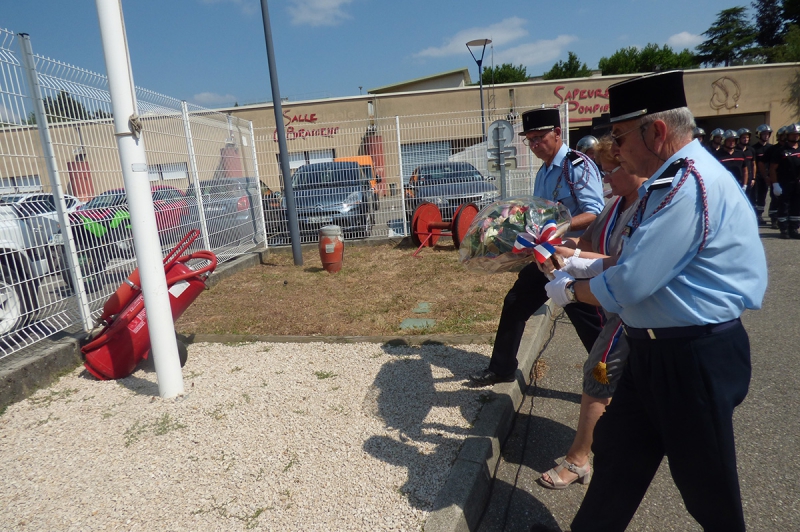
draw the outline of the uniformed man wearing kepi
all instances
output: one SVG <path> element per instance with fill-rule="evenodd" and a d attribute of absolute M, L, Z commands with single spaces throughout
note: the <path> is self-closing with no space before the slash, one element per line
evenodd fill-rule
<path fill-rule="evenodd" d="M 601 177 L 598 168 L 586 155 L 569 149 L 562 141 L 560 115 L 557 108 L 542 108 L 525 112 L 522 116 L 523 141 L 542 162 L 534 182 L 534 196 L 561 203 L 571 212 L 571 232 L 568 236 L 579 236 L 604 208 Z M 548 298 L 544 288 L 547 280 L 534 262 L 521 270 L 515 283 L 505 297 L 490 362 L 487 368 L 471 376 L 469 386 L 479 387 L 492 385 L 498 382 L 510 382 L 514 380 L 518 364 L 517 354 L 527 320 Z M 601 319 L 595 306 L 589 305 L 576 305 L 567 313 L 587 351 L 591 349 L 602 328 Z"/>
<path fill-rule="evenodd" d="M 576 281 L 560 270 L 546 288 L 554 302 L 567 306 L 571 300 L 600 304 L 604 309 L 621 315 L 631 354 L 611 403 L 594 430 L 594 476 L 571 528 L 573 532 L 625 530 L 666 454 L 673 479 L 689 512 L 706 531 L 745 531 L 737 470 L 732 415 L 747 393 L 751 373 L 749 339 L 739 319 L 744 310 L 760 308 L 767 283 L 767 266 L 753 210 L 740 186 L 713 156 L 692 139 L 693 117 L 686 105 L 682 71 L 673 71 L 634 78 L 608 87 L 615 155 L 626 172 L 650 177 L 640 189 L 641 201 L 637 212 L 627 226 L 628 236 L 618 260 L 605 262 L 606 270 L 591 280 Z"/>

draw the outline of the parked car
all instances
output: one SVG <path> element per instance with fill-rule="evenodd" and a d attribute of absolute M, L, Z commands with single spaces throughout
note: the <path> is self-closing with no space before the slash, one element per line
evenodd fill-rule
<path fill-rule="evenodd" d="M 40 279 L 50 271 L 47 255 L 49 245 L 45 236 L 29 223 L 30 218 L 21 213 L 18 206 L 3 202 L 0 206 L 0 335 L 4 336 L 34 320 L 39 307 L 38 294 Z"/>
<path fill-rule="evenodd" d="M 416 207 L 423 202 L 431 202 L 438 206 L 442 214 L 443 221 L 450 221 L 458 207 L 463 204 L 474 203 L 480 209 L 499 198 L 499 192 L 491 181 L 493 177 L 485 177 L 471 164 L 464 162 L 438 162 L 422 164 L 413 170 L 405 189 L 406 217 L 410 220 Z"/>
<path fill-rule="evenodd" d="M 320 227 L 327 225 L 339 225 L 345 234 L 352 237 L 371 236 L 377 202 L 368 177 L 357 162 L 326 162 L 308 164 L 297 169 L 292 177 L 292 186 L 294 193 L 301 236 L 305 239 L 317 237 Z M 265 213 L 271 228 L 286 231 L 286 208 L 285 197 L 282 197 L 280 210 L 271 209 Z"/>
<path fill-rule="evenodd" d="M 256 228 L 254 222 L 256 218 L 252 198 L 258 198 L 258 185 L 255 178 L 216 178 L 199 182 L 200 194 L 211 246 L 215 248 L 228 244 L 237 244 L 245 237 L 255 234 Z M 200 211 L 197 200 L 197 194 L 194 185 L 190 184 L 186 192 L 186 199 L 188 203 L 187 219 L 184 226 L 200 228 Z"/>
<path fill-rule="evenodd" d="M 127 198 L 123 187 L 104 192 L 69 214 L 74 239 L 78 256 L 89 290 L 94 290 L 104 283 L 100 275 L 112 259 L 132 256 L 134 252 Z M 156 222 L 161 242 L 164 246 L 172 244 L 181 238 L 192 227 L 186 228 L 181 225 L 189 218 L 187 198 L 183 192 L 174 187 L 165 185 L 151 185 Z"/>

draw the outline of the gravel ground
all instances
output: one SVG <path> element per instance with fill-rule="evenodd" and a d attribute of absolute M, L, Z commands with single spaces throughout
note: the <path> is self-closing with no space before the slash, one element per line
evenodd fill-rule
<path fill-rule="evenodd" d="M 481 391 L 462 387 L 468 373 L 485 365 L 491 346 L 459 346 L 388 347 L 377 344 L 297 344 L 251 343 L 238 345 L 191 344 L 184 376 L 187 394 L 175 400 L 160 400 L 152 366 L 119 381 L 98 382 L 80 368 L 28 399 L 10 406 L 0 419 L 0 473 L 4 479 L 0 500 L 0 530 L 17 530 L 420 530 L 481 404 Z"/>

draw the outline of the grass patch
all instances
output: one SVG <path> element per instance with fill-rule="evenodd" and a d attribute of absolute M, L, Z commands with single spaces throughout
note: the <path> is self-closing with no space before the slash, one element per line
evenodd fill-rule
<path fill-rule="evenodd" d="M 169 414 L 165 413 L 154 421 L 145 421 L 139 420 L 135 421 L 133 425 L 127 429 L 124 434 L 124 443 L 127 448 L 149 433 L 151 433 L 156 436 L 164 435 L 170 432 L 182 429 L 187 426 L 173 419 Z"/>
<path fill-rule="evenodd" d="M 458 263 L 458 255 L 447 238 L 440 246 L 423 250 L 417 258 L 410 256 L 415 248 L 395 246 L 389 243 L 373 246 L 348 246 L 343 270 L 334 276 L 316 267 L 296 268 L 291 253 L 280 251 L 270 254 L 270 262 L 243 270 L 223 280 L 192 304 L 175 325 L 179 333 L 271 335 L 328 335 L 332 336 L 389 335 L 411 336 L 430 333 L 451 334 L 481 334 L 495 332 L 504 296 L 516 279 L 516 273 L 488 275 L 467 271 Z M 431 306 L 431 311 L 424 316 L 438 322 L 433 328 L 400 330 L 399 323 L 413 315 L 411 311 L 419 303 L 420 293 Z M 318 250 L 311 249 L 304 252 L 304 262 L 309 266 L 319 266 Z M 240 313 L 240 308 L 249 308 L 246 314 Z"/>
<path fill-rule="evenodd" d="M 334 373 L 329 371 L 317 371 L 313 374 L 320 380 L 331 378 L 334 378 L 338 375 Z"/>
<path fill-rule="evenodd" d="M 30 397 L 29 402 L 35 406 L 40 407 L 49 407 L 53 402 L 65 399 L 77 393 L 78 389 L 66 389 L 58 391 L 50 390 L 49 389 L 46 395 L 35 397 Z"/>

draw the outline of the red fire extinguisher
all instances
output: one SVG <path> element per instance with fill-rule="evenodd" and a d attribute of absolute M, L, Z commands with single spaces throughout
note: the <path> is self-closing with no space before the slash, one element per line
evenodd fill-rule
<path fill-rule="evenodd" d="M 100 320 L 103 326 L 98 335 L 82 347 L 85 368 L 93 375 L 102 380 L 123 378 L 131 374 L 140 361 L 148 356 L 150 341 L 143 295 L 139 286 L 139 275 L 136 269 L 105 304 Z M 173 320 L 177 320 L 205 288 L 205 281 L 217 265 L 217 256 L 209 251 L 200 251 L 180 257 L 199 235 L 199 231 L 193 229 L 164 259 L 166 277 Z M 185 263 L 196 259 L 207 260 L 207 264 L 195 271 Z"/>

